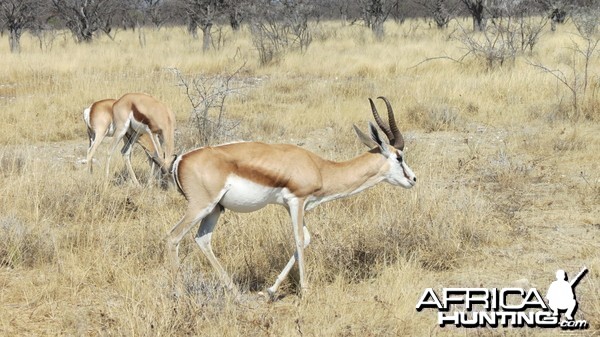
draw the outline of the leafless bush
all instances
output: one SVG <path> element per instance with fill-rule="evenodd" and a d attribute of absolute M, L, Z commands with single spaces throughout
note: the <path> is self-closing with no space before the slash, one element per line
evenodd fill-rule
<path fill-rule="evenodd" d="M 282 2 L 280 5 L 272 6 L 262 14 L 255 17 L 250 26 L 253 45 L 258 50 L 260 64 L 265 65 L 280 59 L 287 51 L 296 51 L 305 52 L 312 41 L 312 33 L 308 21 L 312 7 L 301 2 Z"/>
<path fill-rule="evenodd" d="M 488 69 L 498 66 L 502 66 L 508 62 L 514 62 L 516 57 L 527 52 L 531 53 L 538 42 L 544 28 L 549 21 L 549 17 L 536 15 L 526 3 L 516 2 L 502 2 L 495 6 L 490 6 L 487 10 L 490 17 L 481 28 L 480 33 L 468 31 L 460 25 L 456 39 L 464 45 L 467 53 L 484 62 Z"/>
<path fill-rule="evenodd" d="M 51 50 L 56 39 L 60 32 L 47 25 L 43 26 L 40 26 L 35 29 L 31 29 L 31 34 L 38 39 L 39 47 L 41 51 L 49 51 Z"/>
<path fill-rule="evenodd" d="M 483 31 L 478 34 L 466 31 L 464 28 L 460 27 L 458 39 L 467 49 L 467 53 L 475 56 L 476 58 L 484 61 L 488 69 L 498 66 L 502 66 L 508 61 L 514 61 L 518 55 L 525 53 L 527 51 L 532 52 L 534 47 L 537 43 L 543 29 L 549 20 L 546 17 L 538 18 L 520 15 L 519 17 L 502 17 L 491 20 Z"/>
<path fill-rule="evenodd" d="M 578 30 L 578 34 L 571 39 L 572 45 L 570 48 L 572 55 L 568 68 L 564 70 L 533 62 L 529 62 L 529 64 L 551 75 L 569 91 L 572 109 L 564 111 L 564 118 L 571 120 L 577 120 L 581 118 L 592 119 L 600 118 L 600 107 L 597 102 L 597 96 L 600 89 L 600 82 L 597 76 L 591 75 L 590 65 L 597 50 L 600 43 L 600 36 L 598 36 L 598 30 L 600 15 L 600 11 L 594 10 L 590 10 L 583 12 L 577 12 L 572 18 Z"/>
<path fill-rule="evenodd" d="M 600 24 L 598 21 L 600 17 L 600 10 L 596 9 L 585 8 L 581 8 L 572 12 L 571 17 L 572 20 L 579 33 L 579 35 L 586 38 L 590 38 L 594 35 L 598 33 L 599 28 Z"/>
<path fill-rule="evenodd" d="M 94 1 L 72 0 L 51 0 L 52 8 L 55 16 L 63 21 L 68 29 L 71 31 L 77 42 L 92 42 L 94 35 L 98 32 L 103 32 L 112 39 L 114 38 L 113 21 L 117 13 L 123 11 L 123 6 L 118 0 L 102 0 Z"/>
<path fill-rule="evenodd" d="M 233 95 L 240 94 L 245 86 L 238 76 L 245 66 L 245 63 L 232 73 L 207 76 L 197 75 L 187 75 L 183 74 L 177 69 L 170 69 L 176 76 L 178 81 L 178 85 L 184 89 L 192 108 L 189 120 L 193 128 L 190 142 L 184 141 L 187 145 L 192 147 L 203 146 L 210 144 L 216 141 L 224 141 L 233 138 L 234 129 L 238 126 L 239 122 L 232 121 L 226 118 L 226 100 Z"/>
<path fill-rule="evenodd" d="M 424 8 L 428 15 L 432 18 L 435 23 L 437 28 L 442 29 L 447 28 L 450 21 L 456 14 L 458 10 L 457 11 L 458 2 L 452 3 L 447 0 L 415 0 L 415 2 Z"/>
<path fill-rule="evenodd" d="M 229 39 L 227 32 L 222 28 L 224 27 L 218 27 L 214 29 L 213 36 L 211 40 L 212 46 L 214 50 L 222 50 L 225 46 L 227 43 Z"/>
<path fill-rule="evenodd" d="M 519 25 L 517 29 L 519 36 L 520 48 L 521 52 L 525 52 L 528 50 L 532 54 L 534 47 L 538 42 L 544 28 L 548 24 L 548 19 L 544 17 L 527 16 L 521 15 L 518 20 L 517 24 Z"/>

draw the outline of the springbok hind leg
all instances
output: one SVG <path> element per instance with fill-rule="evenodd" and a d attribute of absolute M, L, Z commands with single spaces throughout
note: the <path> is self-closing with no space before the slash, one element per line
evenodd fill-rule
<path fill-rule="evenodd" d="M 120 128 L 116 129 L 114 133 L 114 138 L 107 157 L 106 162 L 106 180 L 108 181 L 110 174 L 110 163 L 113 155 L 120 141 L 124 138 L 129 127 L 129 126 L 128 122 L 124 125 L 120 126 Z"/>
<path fill-rule="evenodd" d="M 93 158 L 96 151 L 99 146 L 102 142 L 106 135 L 106 130 L 97 130 L 100 132 L 96 133 L 92 130 L 88 129 L 89 141 L 89 145 L 87 153 L 86 162 L 87 163 L 89 172 L 92 173 L 93 171 Z"/>
<path fill-rule="evenodd" d="M 200 221 L 204 230 L 200 229 L 198 233 L 205 233 L 209 227 L 213 230 L 219 215 L 219 207 L 217 203 L 226 191 L 225 189 L 215 198 L 202 198 L 201 200 L 189 201 L 188 208 L 182 219 L 173 227 L 168 235 L 166 246 L 166 260 L 170 265 L 172 280 L 176 283 L 178 272 L 179 274 L 179 258 L 178 256 L 179 244 L 184 237 L 190 230 L 194 226 Z M 205 218 L 211 218 L 205 222 Z M 207 240 L 205 238 L 201 240 Z"/>
<path fill-rule="evenodd" d="M 198 245 L 213 267 L 218 273 L 222 283 L 231 291 L 238 296 L 239 292 L 233 282 L 218 260 L 213 253 L 211 244 L 212 234 L 218 221 L 221 211 L 221 206 L 217 205 L 202 221 L 197 233 L 195 240 Z"/>
<path fill-rule="evenodd" d="M 136 176 L 131 163 L 131 155 L 133 146 L 137 141 L 138 137 L 134 134 L 132 135 L 126 134 L 123 139 L 124 143 L 123 147 L 121 151 L 124 160 L 130 177 L 136 186 L 141 186 Z"/>

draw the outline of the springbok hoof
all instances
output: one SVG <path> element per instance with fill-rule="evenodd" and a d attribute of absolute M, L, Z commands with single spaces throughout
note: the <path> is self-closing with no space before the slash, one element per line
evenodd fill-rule
<path fill-rule="evenodd" d="M 258 292 L 258 296 L 265 299 L 265 300 L 269 302 L 273 302 L 279 299 L 277 296 L 276 292 L 271 290 L 272 289 L 267 289 L 266 291 L 262 291 Z"/>

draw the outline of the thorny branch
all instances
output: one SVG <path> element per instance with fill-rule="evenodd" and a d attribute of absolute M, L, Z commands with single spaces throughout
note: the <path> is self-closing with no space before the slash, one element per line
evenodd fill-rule
<path fill-rule="evenodd" d="M 195 127 L 196 135 L 199 136 L 199 144 L 193 144 L 196 145 L 205 146 L 218 139 L 225 138 L 233 129 L 239 125 L 239 122 L 231 123 L 226 123 L 225 115 L 226 111 L 226 100 L 233 95 L 240 94 L 246 87 L 242 82 L 238 80 L 240 72 L 245 68 L 246 63 L 243 64 L 230 74 L 222 74 L 210 76 L 195 75 L 185 75 L 175 68 L 168 68 L 176 77 L 179 86 L 183 88 L 190 103 L 192 108 L 189 120 L 191 124 Z"/>

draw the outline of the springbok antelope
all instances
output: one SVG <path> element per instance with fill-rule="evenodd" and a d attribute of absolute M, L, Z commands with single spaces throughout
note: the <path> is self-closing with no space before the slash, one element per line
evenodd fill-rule
<path fill-rule="evenodd" d="M 97 149 L 106 136 L 112 137 L 114 133 L 113 116 L 113 112 L 112 107 L 116 99 L 105 99 L 93 103 L 83 111 L 83 118 L 86 125 L 89 139 L 89 144 L 87 152 L 86 162 L 89 170 L 91 174 L 93 170 L 93 158 Z M 154 147 L 150 138 L 145 133 L 139 137 L 138 142 L 142 147 L 148 156 L 154 152 Z M 124 138 L 125 143 L 124 148 L 130 143 L 132 136 L 131 131 L 128 131 Z M 130 157 L 126 157 L 126 160 L 130 166 Z M 152 171 L 154 168 L 154 163 L 152 160 Z"/>
<path fill-rule="evenodd" d="M 128 143 L 130 145 L 123 148 L 122 153 L 125 159 L 130 176 L 137 186 L 139 183 L 129 161 L 126 159 L 130 156 L 131 144 L 137 142 L 140 135 L 146 134 L 153 145 L 153 152 L 151 155 L 152 160 L 158 163 L 163 174 L 168 173 L 169 168 L 173 160 L 175 118 L 173 113 L 166 105 L 149 95 L 140 93 L 129 93 L 124 95 L 113 104 L 112 108 L 113 112 L 114 138 L 109 154 L 106 165 L 106 175 L 108 179 L 110 171 L 110 160 L 120 140 L 130 132 L 132 139 Z"/>
<path fill-rule="evenodd" d="M 250 212 L 258 210 L 269 204 L 283 205 L 290 213 L 295 241 L 296 251 L 268 291 L 272 297 L 297 260 L 298 261 L 301 293 L 307 289 L 304 261 L 304 249 L 310 242 L 310 235 L 304 221 L 304 213 L 324 202 L 353 195 L 384 181 L 407 188 L 413 187 L 416 183 L 416 176 L 404 160 L 404 140 L 396 124 L 391 106 L 387 98 L 381 97 L 386 104 L 388 111 L 389 128 L 381 119 L 372 100 L 369 99 L 375 120 L 390 142 L 383 142 L 376 127 L 369 122 L 370 138 L 354 126 L 359 139 L 372 150 L 346 162 L 335 162 L 324 159 L 309 151 L 294 145 L 282 144 L 274 145 L 256 142 L 240 142 L 196 149 L 178 156 L 173 163 L 172 172 L 175 183 L 188 201 L 187 211 L 181 220 L 173 227 L 168 236 L 166 253 L 172 264 L 172 272 L 177 273 L 179 264 L 178 253 L 179 244 L 184 236 L 196 223 L 201 222 L 195 240 L 221 278 L 226 287 L 237 292 L 230 278 L 216 258 L 211 247 L 211 238 L 221 212 L 226 208 L 236 212 Z"/>

